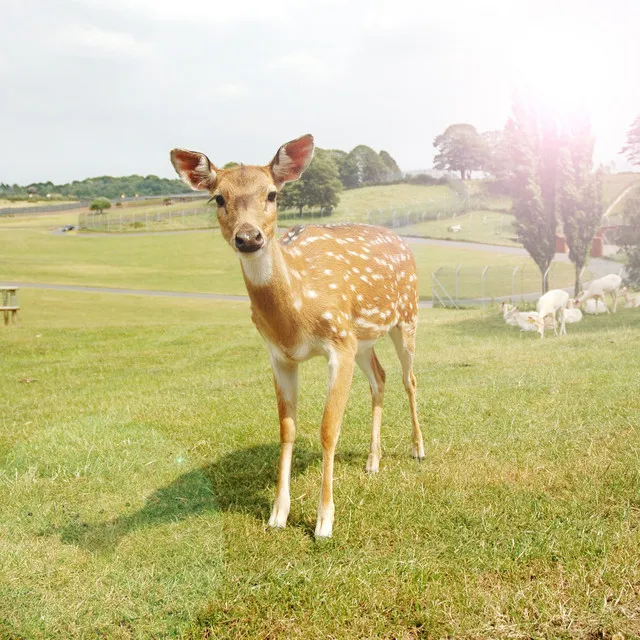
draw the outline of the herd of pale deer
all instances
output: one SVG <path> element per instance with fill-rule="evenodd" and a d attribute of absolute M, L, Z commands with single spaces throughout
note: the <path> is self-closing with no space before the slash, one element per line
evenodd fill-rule
<path fill-rule="evenodd" d="M 357 224 L 299 225 L 277 238 L 277 198 L 284 184 L 298 179 L 313 159 L 314 139 L 308 134 L 282 145 L 268 165 L 219 169 L 202 153 L 174 148 L 170 160 L 182 180 L 194 190 L 208 190 L 217 206 L 217 215 L 222 235 L 237 254 L 251 304 L 251 318 L 266 345 L 271 359 L 280 425 L 280 458 L 276 495 L 268 525 L 284 528 L 290 511 L 290 481 L 292 454 L 296 431 L 299 363 L 317 355 L 328 359 L 328 390 L 320 428 L 322 451 L 322 479 L 315 531 L 316 538 L 331 537 L 334 517 L 333 484 L 334 455 L 355 366 L 362 370 L 370 383 L 372 402 L 371 442 L 366 471 L 377 473 L 381 455 L 380 433 L 385 374 L 373 346 L 384 335 L 390 334 L 402 367 L 404 385 L 408 396 L 412 427 L 412 454 L 419 461 L 425 456 L 416 405 L 416 380 L 413 370 L 418 319 L 418 281 L 414 257 L 404 241 L 386 228 Z M 554 328 L 557 309 L 567 307 L 565 301 L 554 298 L 539 310 L 543 336 L 545 315 L 552 314 Z"/>
<path fill-rule="evenodd" d="M 616 312 L 618 298 L 622 295 L 625 299 L 627 308 L 640 307 L 640 294 L 631 295 L 627 287 L 622 287 L 622 278 L 616 274 L 609 274 L 592 281 L 576 299 L 571 299 L 567 292 L 559 289 L 551 290 L 541 296 L 537 302 L 536 311 L 521 312 L 517 306 L 510 305 L 504 302 L 500 303 L 500 312 L 507 324 L 520 327 L 521 331 L 537 331 L 543 339 L 545 328 L 552 328 L 558 336 L 558 321 L 560 325 L 559 335 L 566 334 L 566 324 L 582 321 L 582 312 L 579 307 L 584 305 L 586 314 L 610 313 L 605 297 L 608 293 L 612 300 L 612 312 Z"/>

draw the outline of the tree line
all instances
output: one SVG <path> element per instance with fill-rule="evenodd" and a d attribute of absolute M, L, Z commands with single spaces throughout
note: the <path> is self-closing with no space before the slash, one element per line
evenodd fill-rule
<path fill-rule="evenodd" d="M 383 184 L 401 179 L 402 175 L 399 166 L 387 151 L 377 152 L 365 145 L 359 145 L 350 152 L 316 149 L 315 157 L 305 175 L 305 180 L 297 184 L 295 189 L 292 184 L 283 195 L 283 200 L 293 207 L 337 206 L 340 190 L 363 186 Z M 132 175 L 123 177 L 101 176 L 63 184 L 55 184 L 51 181 L 34 183 L 25 186 L 0 183 L 0 198 L 12 200 L 37 199 L 58 200 L 67 199 L 92 200 L 99 197 L 105 197 L 112 200 L 124 196 L 163 196 L 184 192 L 185 186 L 180 180 L 163 178 L 153 175 L 144 176 Z M 228 168 L 237 164 L 229 161 L 224 168 Z"/>
<path fill-rule="evenodd" d="M 68 199 L 89 200 L 99 197 L 105 197 L 111 199 L 120 198 L 122 194 L 131 197 L 136 196 L 158 196 L 169 195 L 184 192 L 185 186 L 180 180 L 163 178 L 153 175 L 144 176 L 136 175 L 121 177 L 101 176 L 63 184 L 55 184 L 51 181 L 35 183 L 25 186 L 4 184 L 0 182 L 0 198 L 20 200 L 29 199 L 42 199 L 55 200 Z"/>

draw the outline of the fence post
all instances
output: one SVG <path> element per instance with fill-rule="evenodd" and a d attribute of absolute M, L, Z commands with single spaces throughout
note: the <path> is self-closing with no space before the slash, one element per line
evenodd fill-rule
<path fill-rule="evenodd" d="M 520 268 L 519 266 L 516 266 L 513 271 L 512 274 L 512 286 L 511 301 L 513 304 L 515 297 L 515 279 L 517 272 Z"/>
<path fill-rule="evenodd" d="M 459 273 L 462 266 L 461 264 L 458 264 L 456 268 L 455 275 L 455 297 L 456 303 L 459 299 Z"/>
<path fill-rule="evenodd" d="M 481 284 L 482 292 L 482 298 L 483 302 L 482 303 L 484 307 L 486 295 L 485 293 L 486 291 L 485 284 L 485 279 L 487 271 L 488 271 L 489 265 L 486 265 L 483 270 L 482 273 L 481 278 L 482 286 Z"/>

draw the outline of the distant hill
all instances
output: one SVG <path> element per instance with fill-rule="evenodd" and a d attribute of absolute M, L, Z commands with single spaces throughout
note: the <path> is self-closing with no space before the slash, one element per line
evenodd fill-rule
<path fill-rule="evenodd" d="M 51 182 L 35 183 L 25 186 L 0 184 L 0 198 L 10 199 L 23 199 L 28 197 L 48 199 L 50 200 L 76 198 L 82 200 L 87 200 L 99 197 L 106 197 L 110 199 L 120 198 L 122 194 L 126 196 L 157 196 L 170 195 L 183 192 L 187 190 L 184 184 L 178 179 L 167 179 L 152 175 L 144 176 L 133 175 L 122 177 L 102 176 L 69 183 L 56 185 Z"/>

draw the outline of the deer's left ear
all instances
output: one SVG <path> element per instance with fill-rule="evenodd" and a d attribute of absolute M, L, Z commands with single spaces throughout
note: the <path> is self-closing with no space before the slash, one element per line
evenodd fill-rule
<path fill-rule="evenodd" d="M 173 149 L 170 154 L 171 161 L 176 171 L 182 180 L 184 182 L 194 190 L 210 190 L 215 186 L 216 180 L 216 173 L 215 168 L 209 160 L 204 154 L 183 149 Z"/>
<path fill-rule="evenodd" d="M 297 180 L 309 165 L 313 157 L 314 147 L 314 140 L 312 134 L 308 134 L 291 141 L 281 146 L 270 164 L 270 168 L 276 184 L 279 186 L 287 182 Z"/>

